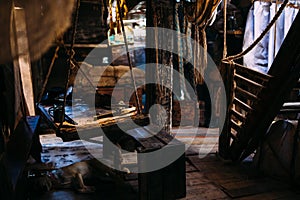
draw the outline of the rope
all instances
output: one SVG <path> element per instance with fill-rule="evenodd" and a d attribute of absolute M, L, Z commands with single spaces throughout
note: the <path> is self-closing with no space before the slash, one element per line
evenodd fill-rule
<path fill-rule="evenodd" d="M 273 40 L 274 44 L 273 42 L 273 48 L 274 52 L 273 53 L 273 57 L 275 57 L 276 53 L 276 47 L 277 33 L 276 28 L 277 30 L 277 24 L 275 21 L 274 26 L 274 42 Z M 277 14 L 278 6 L 279 1 L 277 0 L 276 1 L 275 7 L 275 11 Z"/>
<path fill-rule="evenodd" d="M 43 86 L 39 95 L 39 97 L 37 103 L 39 104 L 41 102 L 43 94 L 44 94 L 45 90 L 49 80 L 49 78 L 51 74 L 52 70 L 54 66 L 55 60 L 56 60 L 58 56 L 58 52 L 60 48 L 57 44 L 57 47 L 56 48 L 50 64 L 48 71 L 46 75 L 45 80 L 43 84 Z"/>
<path fill-rule="evenodd" d="M 285 7 L 289 1 L 290 0 L 285 0 L 282 4 L 278 11 L 273 18 L 266 28 L 256 40 L 246 49 L 240 53 L 235 55 L 224 58 L 222 61 L 232 61 L 241 58 L 253 49 L 260 41 L 269 31 L 279 17 L 283 11 Z"/>
<path fill-rule="evenodd" d="M 90 86 L 90 87 L 94 88 L 94 85 L 92 81 L 81 68 L 80 66 L 82 66 L 73 58 L 71 59 L 72 65 L 73 66 L 74 66 L 79 70 L 88 82 Z M 59 40 L 61 41 L 56 41 L 57 45 L 61 48 L 62 48 L 67 52 L 68 50 L 66 46 L 63 41 L 64 40 Z M 72 69 L 74 69 L 73 67 Z"/>
<path fill-rule="evenodd" d="M 134 93 L 136 102 L 137 106 L 136 104 L 138 114 L 140 114 L 141 113 L 141 109 L 139 99 L 138 97 L 136 83 L 134 78 L 133 69 L 132 63 L 129 50 L 128 48 L 128 44 L 126 36 L 125 29 L 123 21 L 123 12 L 121 12 L 121 9 L 120 0 L 117 0 L 117 6 L 119 11 L 119 15 L 122 29 L 124 41 L 127 55 L 128 63 L 129 63 L 130 73 L 132 81 L 132 82 L 134 89 Z"/>
<path fill-rule="evenodd" d="M 109 26 L 110 30 L 109 28 L 110 32 L 110 36 L 113 35 L 115 35 L 114 26 L 112 12 L 112 0 L 110 0 L 109 3 L 109 20 L 110 18 Z"/>
<path fill-rule="evenodd" d="M 69 54 L 69 58 L 68 63 L 69 61 L 69 67 L 66 79 L 64 95 L 63 104 L 62 113 L 64 113 L 65 113 L 65 109 L 67 96 L 67 92 L 71 70 L 73 67 L 73 63 L 72 61 L 75 54 L 74 49 L 73 51 L 74 46 L 76 33 L 77 29 L 78 20 L 79 16 L 80 0 L 77 0 L 76 6 L 75 17 L 74 16 L 72 27 L 73 27 L 72 32 L 72 36 L 70 49 L 68 53 Z M 62 127 L 64 119 L 64 114 L 63 114 L 61 120 L 60 119 L 59 131 L 61 127 Z"/>
<path fill-rule="evenodd" d="M 224 14 L 223 12 L 224 17 L 223 38 L 224 38 L 223 41 L 224 39 L 223 48 L 223 59 L 225 59 L 227 55 L 227 0 L 224 0 L 224 6 L 223 4 L 224 8 L 223 10 Z"/>
<path fill-rule="evenodd" d="M 79 16 L 80 0 L 77 0 L 76 8 L 76 12 L 75 17 L 73 21 L 72 28 L 73 26 L 72 34 L 70 50 L 73 51 L 74 43 L 75 45 L 75 39 L 77 38 L 75 38 L 77 30 L 78 20 Z M 70 58 L 73 58 L 74 54 L 72 52 L 68 52 L 70 53 Z"/>

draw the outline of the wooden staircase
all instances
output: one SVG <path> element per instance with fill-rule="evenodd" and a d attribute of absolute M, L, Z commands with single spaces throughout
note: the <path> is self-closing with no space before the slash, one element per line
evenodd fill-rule
<path fill-rule="evenodd" d="M 279 112 L 290 93 L 299 80 L 300 76 L 300 14 L 298 14 L 275 59 L 267 75 L 235 63 L 223 62 L 222 65 L 223 77 L 227 94 L 228 106 L 226 123 L 219 139 L 219 153 L 221 157 L 235 161 L 241 161 L 253 153 L 272 122 Z"/>

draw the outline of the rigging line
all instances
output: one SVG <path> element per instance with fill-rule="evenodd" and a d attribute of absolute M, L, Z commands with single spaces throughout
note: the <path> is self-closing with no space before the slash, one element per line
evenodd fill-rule
<path fill-rule="evenodd" d="M 154 10 L 153 14 L 153 23 L 155 28 L 154 29 L 154 33 L 155 51 L 155 79 L 157 83 L 160 83 L 159 78 L 158 69 L 158 65 L 160 58 L 159 59 L 160 52 L 158 43 L 159 39 L 159 37 L 157 27 L 159 26 L 158 11 L 155 10 L 154 9 L 158 9 L 156 7 L 154 8 L 153 1 L 151 1 L 151 9 L 152 9 Z M 160 91 L 161 93 L 159 84 L 154 87 L 157 89 L 154 89 Z M 155 94 L 155 99 L 157 99 L 157 91 Z"/>
<path fill-rule="evenodd" d="M 273 48 L 273 59 L 275 57 L 276 53 L 276 48 L 277 34 L 277 29 L 276 31 L 277 27 L 277 23 L 275 21 L 274 28 L 274 39 L 273 43 L 274 41 Z M 275 14 L 278 10 L 278 6 L 279 0 L 276 0 L 275 9 Z"/>
<path fill-rule="evenodd" d="M 73 58 L 71 62 L 78 68 L 79 72 L 81 72 L 81 73 L 88 82 L 90 86 L 91 87 L 95 89 L 95 87 L 93 83 L 83 70 L 81 68 L 79 63 L 74 59 Z"/>
<path fill-rule="evenodd" d="M 260 41 L 269 31 L 281 14 L 289 1 L 290 0 L 285 0 L 282 4 L 278 11 L 273 18 L 266 28 L 261 34 L 248 48 L 241 52 L 235 55 L 224 58 L 222 61 L 230 61 L 235 60 L 241 58 L 253 49 Z"/>
<path fill-rule="evenodd" d="M 81 73 L 88 82 L 90 86 L 90 87 L 95 88 L 95 87 L 92 81 L 91 80 L 81 68 L 81 66 L 73 57 L 71 60 L 72 64 L 78 68 L 79 72 L 81 72 Z M 67 52 L 68 50 L 63 41 L 61 39 L 60 41 L 56 41 L 58 46 L 62 48 Z"/>
<path fill-rule="evenodd" d="M 158 35 L 158 32 L 155 28 L 156 40 L 156 50 L 157 54 L 156 55 L 157 59 L 156 63 L 161 63 L 165 64 L 163 61 L 164 52 L 161 50 L 160 45 L 160 40 L 163 40 L 163 35 Z M 161 95 L 163 93 L 162 82 L 162 76 L 160 76 L 161 72 L 158 64 L 156 64 L 156 71 L 155 69 L 156 74 L 155 76 L 157 83 L 161 84 L 156 86 L 158 91 L 156 94 L 156 102 Z M 163 26 L 161 19 L 163 15 L 162 7 L 163 7 L 161 2 L 159 5 L 156 5 L 154 6 L 157 11 L 158 15 L 156 15 L 156 23 L 155 27 L 162 26 Z M 159 102 L 161 100 L 160 98 Z M 159 94 L 158 96 L 157 93 Z"/>
<path fill-rule="evenodd" d="M 76 37 L 74 36 L 76 36 L 78 21 L 79 16 L 80 0 L 77 0 L 76 8 L 76 12 L 75 17 L 73 21 L 73 25 L 71 26 L 73 26 L 71 42 L 70 50 L 72 51 L 74 46 Z M 72 55 L 69 56 L 71 56 L 75 55 L 71 53 L 73 52 L 68 52 Z"/>
<path fill-rule="evenodd" d="M 227 57 L 227 0 L 224 0 L 223 11 L 224 20 L 223 39 L 223 59 Z"/>
<path fill-rule="evenodd" d="M 198 11 L 198 6 L 199 0 L 196 0 L 195 10 L 194 15 L 194 24 L 193 22 L 194 28 L 194 39 L 195 41 L 193 47 L 194 45 L 193 54 L 193 60 L 194 74 L 194 78 L 193 83 L 195 87 L 196 87 L 199 81 L 200 77 L 197 75 L 201 72 L 200 71 L 199 69 L 199 73 L 197 73 L 198 71 L 198 67 L 195 65 L 199 65 L 199 59 L 198 55 L 199 47 L 199 30 L 198 26 L 196 22 Z M 194 90 L 197 91 L 197 90 L 198 89 Z M 200 75 L 201 77 L 201 74 Z"/>
<path fill-rule="evenodd" d="M 78 20 L 79 16 L 80 0 L 77 0 L 76 7 L 75 16 L 73 20 L 72 29 L 72 34 L 70 50 L 68 52 L 69 56 L 68 64 L 68 68 L 69 66 L 68 70 L 65 85 L 65 87 L 63 103 L 62 111 L 63 115 L 62 115 L 60 120 L 60 124 L 58 128 L 59 131 L 62 126 L 64 121 L 65 105 L 66 107 L 67 92 L 69 81 L 71 70 L 71 69 L 73 65 L 72 60 L 74 56 L 75 53 L 73 49 L 74 48 L 75 38 L 77 30 Z"/>
<path fill-rule="evenodd" d="M 54 64 L 58 56 L 58 52 L 60 48 L 57 44 L 57 47 L 56 48 L 50 64 L 48 71 L 46 75 L 45 80 L 42 87 L 41 91 L 39 95 L 37 103 L 40 104 L 40 103 L 42 99 L 42 97 L 46 89 L 47 83 L 48 85 L 49 78 L 51 74 Z"/>
<path fill-rule="evenodd" d="M 120 4 L 120 0 L 117 0 L 117 5 L 118 7 L 120 20 L 123 34 L 124 41 L 127 55 L 128 63 L 129 63 L 130 73 L 132 81 L 132 82 L 134 89 L 134 94 L 137 105 L 136 104 L 138 114 L 141 114 L 141 109 L 139 100 L 137 90 L 136 83 L 134 78 L 133 69 L 132 63 L 129 50 L 128 48 L 128 44 L 126 36 L 125 29 L 123 21 L 123 13 Z"/>

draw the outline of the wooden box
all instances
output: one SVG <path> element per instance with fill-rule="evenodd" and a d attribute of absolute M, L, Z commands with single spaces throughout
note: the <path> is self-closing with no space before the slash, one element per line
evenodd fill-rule
<path fill-rule="evenodd" d="M 185 145 L 179 141 L 175 139 L 169 134 L 164 131 L 160 131 L 160 132 L 156 134 L 154 133 L 146 127 L 145 128 L 135 129 L 129 131 L 130 135 L 134 137 L 137 141 L 139 143 L 139 147 L 137 148 L 138 154 L 137 160 L 138 162 L 138 167 L 140 171 L 146 171 L 146 173 L 138 173 L 139 191 L 139 199 L 144 200 L 176 199 L 186 197 L 185 155 Z M 163 162 L 175 154 L 179 156 L 175 156 L 175 160 L 166 166 L 158 167 L 158 169 L 154 171 L 151 170 L 153 163 Z M 152 156 L 150 160 L 149 157 L 145 158 L 145 153 L 153 152 L 155 151 L 159 152 L 152 158 Z M 143 137 L 139 137 L 138 135 L 143 135 Z M 161 151 L 163 147 L 165 151 Z"/>

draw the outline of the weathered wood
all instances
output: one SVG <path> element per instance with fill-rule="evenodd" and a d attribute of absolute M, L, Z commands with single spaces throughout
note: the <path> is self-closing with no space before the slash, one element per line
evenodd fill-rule
<path fill-rule="evenodd" d="M 242 125 L 241 127 L 238 123 L 231 119 L 231 122 L 230 120 L 231 123 L 230 122 L 231 127 L 232 128 L 238 132 L 242 130 Z"/>
<path fill-rule="evenodd" d="M 64 141 L 68 141 L 77 139 L 81 138 L 87 140 L 94 137 L 99 136 L 99 128 L 105 133 L 112 133 L 107 135 L 113 135 L 114 132 L 120 132 L 118 125 L 122 126 L 124 129 L 128 130 L 133 129 L 132 123 L 127 123 L 132 121 L 140 126 L 144 126 L 149 124 L 149 119 L 148 115 L 136 115 L 135 108 L 128 108 L 120 111 L 120 115 L 113 116 L 111 117 L 95 116 L 93 120 L 75 125 L 70 123 L 66 121 L 64 122 L 62 127 L 59 127 L 59 123 L 55 123 L 50 115 L 48 111 L 49 107 L 38 104 L 38 108 L 41 115 L 50 126 L 52 128 L 56 131 L 58 136 L 62 138 Z M 108 111 L 108 115 L 110 115 L 109 113 L 115 113 L 115 111 Z M 80 138 L 78 134 L 78 133 L 80 133 Z M 72 119 L 71 112 L 70 114 Z"/>
<path fill-rule="evenodd" d="M 265 134 L 269 126 L 274 118 L 278 113 L 285 100 L 288 96 L 293 87 L 297 84 L 300 76 L 300 37 L 299 33 L 300 27 L 300 14 L 298 14 L 293 23 L 268 73 L 272 77 L 266 85 L 265 83 L 266 89 L 259 94 L 260 99 L 259 103 L 253 104 L 253 111 L 247 115 L 247 119 L 243 127 L 242 134 L 239 134 L 238 140 L 234 140 L 231 145 L 230 150 L 232 160 L 243 160 L 254 151 L 263 135 Z"/>
<path fill-rule="evenodd" d="M 287 102 L 283 104 L 282 109 L 300 109 L 300 102 Z"/>
<path fill-rule="evenodd" d="M 282 184 L 282 185 L 275 184 L 270 181 L 262 179 L 263 180 L 245 180 L 237 182 L 234 182 L 226 184 L 222 184 L 223 189 L 224 187 L 224 192 L 228 194 L 230 197 L 234 198 L 238 198 L 253 195 L 269 192 L 276 190 L 281 189 L 281 190 L 286 189 L 286 185 Z"/>
<path fill-rule="evenodd" d="M 239 94 L 246 98 L 246 99 L 255 100 L 259 99 L 258 97 L 250 92 L 243 89 L 237 86 L 235 89 L 237 94 Z"/>
<path fill-rule="evenodd" d="M 237 105 L 242 109 L 248 112 L 252 111 L 253 109 L 253 108 L 249 106 L 249 105 L 245 103 L 241 100 L 235 97 L 234 98 L 233 103 Z"/>
<path fill-rule="evenodd" d="M 237 75 L 238 74 L 247 74 L 250 78 L 261 79 L 259 80 L 264 81 L 266 82 L 273 77 L 271 75 L 262 73 L 258 71 L 241 65 L 237 63 L 235 63 L 235 67 Z"/>
<path fill-rule="evenodd" d="M 280 110 L 280 112 L 281 114 L 286 113 L 299 113 L 300 111 L 300 102 L 286 102 L 286 104 L 285 102 Z"/>
<path fill-rule="evenodd" d="M 165 167 L 161 169 L 155 171 L 151 171 L 144 173 L 139 173 L 139 197 L 141 200 L 145 199 L 149 200 L 154 199 L 175 199 L 184 197 L 186 194 L 185 159 L 185 155 L 184 153 L 172 163 Z M 145 130 L 138 130 L 134 132 L 139 132 L 139 134 L 133 134 L 138 135 L 148 136 L 146 132 L 153 137 L 142 138 L 136 137 L 137 141 L 142 145 L 138 149 L 138 165 L 140 170 L 147 171 L 152 169 L 148 167 L 153 165 L 153 163 L 160 162 L 165 159 L 169 156 L 176 152 L 180 151 L 184 152 L 185 148 L 184 144 L 178 141 L 164 131 L 160 131 L 159 133 L 155 134 L 152 130 L 145 126 Z M 155 151 L 161 151 L 156 156 L 156 157 L 151 160 L 148 159 L 143 156 L 143 153 L 152 152 Z M 165 147 L 164 151 L 160 150 Z"/>
<path fill-rule="evenodd" d="M 240 196 L 239 200 L 250 200 L 257 199 L 272 200 L 277 199 L 275 200 L 283 199 L 281 200 L 290 199 L 298 199 L 299 197 L 299 195 L 293 193 L 293 192 L 286 190 L 273 190 L 271 191 L 262 193 L 254 195 L 247 196 L 241 197 Z"/>
<path fill-rule="evenodd" d="M 231 138 L 231 129 L 229 125 L 230 121 L 230 111 L 233 105 L 232 102 L 233 102 L 234 90 L 234 77 L 233 79 L 234 71 L 234 67 L 230 63 L 222 62 L 221 69 L 222 76 L 226 92 L 227 100 L 227 109 L 224 127 L 219 138 L 219 142 L 218 149 L 220 156 L 224 158 L 225 159 L 227 159 L 229 155 L 229 149 Z"/>
<path fill-rule="evenodd" d="M 35 109 L 33 89 L 32 80 L 31 63 L 30 59 L 27 33 L 26 18 L 25 20 L 26 14 L 24 8 L 19 8 L 15 7 L 12 12 L 13 14 L 14 30 L 15 31 L 14 36 L 16 37 L 11 39 L 12 45 L 16 48 L 12 48 L 12 55 L 14 59 L 13 62 L 15 68 L 19 68 L 22 86 L 25 102 L 24 102 L 27 106 L 28 111 L 30 116 L 35 116 Z M 14 75 L 19 77 L 19 74 Z"/>
<path fill-rule="evenodd" d="M 239 112 L 234 109 L 232 109 L 231 112 L 232 115 L 237 118 L 240 122 L 244 122 L 246 120 L 246 116 L 243 115 Z"/>
<path fill-rule="evenodd" d="M 237 139 L 237 132 L 234 130 L 235 131 L 231 130 L 231 138 L 233 139 Z"/>
<path fill-rule="evenodd" d="M 263 89 L 261 88 L 265 88 L 264 86 L 258 83 L 247 78 L 237 74 L 235 74 L 234 79 L 236 80 L 237 84 L 241 83 L 249 87 L 259 88 Z"/>

